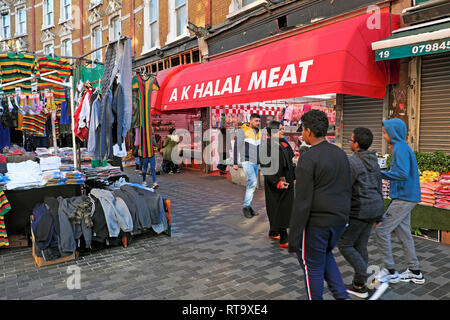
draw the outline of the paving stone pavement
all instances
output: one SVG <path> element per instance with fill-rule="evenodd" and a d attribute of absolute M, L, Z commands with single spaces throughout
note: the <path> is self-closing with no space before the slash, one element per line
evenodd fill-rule
<path fill-rule="evenodd" d="M 162 235 L 145 235 L 135 238 L 128 248 L 117 247 L 103 250 L 74 261 L 52 266 L 36 268 L 29 248 L 0 250 L 0 299 L 27 299 L 78 300 L 122 299 L 203 300 L 211 299 L 248 300 L 306 300 L 306 295 L 302 272 L 296 257 L 267 237 L 268 221 L 265 210 L 264 193 L 261 189 L 256 192 L 253 205 L 260 215 L 252 219 L 245 219 L 240 211 L 245 188 L 232 184 L 222 177 L 213 177 L 186 170 L 179 174 L 158 176 L 161 194 L 172 201 L 172 236 Z M 423 285 L 408 283 L 391 284 L 389 289 L 381 298 L 387 300 L 427 300 L 450 299 L 450 246 L 415 238 L 417 252 L 426 281 Z M 77 265 L 81 271 L 81 289 L 69 290 L 67 285 L 69 276 L 68 267 Z M 352 279 L 352 269 L 336 249 L 335 256 L 345 283 L 350 283 Z M 369 247 L 370 265 L 380 265 L 381 260 L 372 236 Z M 393 252 L 400 271 L 404 269 L 401 246 L 394 236 Z M 134 183 L 140 181 L 133 169 L 125 168 Z M 329 291 L 325 289 L 324 299 L 334 299 Z"/>

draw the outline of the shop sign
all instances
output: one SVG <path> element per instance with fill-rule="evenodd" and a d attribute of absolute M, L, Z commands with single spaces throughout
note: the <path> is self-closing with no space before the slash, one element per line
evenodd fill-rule
<path fill-rule="evenodd" d="M 408 57 L 425 55 L 446 52 L 450 51 L 450 37 L 445 39 L 437 40 L 425 42 L 402 46 L 376 50 L 376 60 L 379 61 Z"/>
<path fill-rule="evenodd" d="M 252 72 L 250 76 L 242 75 L 237 75 L 221 79 L 213 80 L 185 86 L 181 88 L 173 88 L 171 92 L 169 102 L 189 101 L 211 97 L 215 97 L 254 92 L 267 89 L 282 87 L 286 85 L 294 85 L 306 83 L 309 67 L 313 65 L 314 61 L 312 60 L 303 61 L 286 65 L 282 67 L 274 67 L 269 69 L 265 69 Z"/>

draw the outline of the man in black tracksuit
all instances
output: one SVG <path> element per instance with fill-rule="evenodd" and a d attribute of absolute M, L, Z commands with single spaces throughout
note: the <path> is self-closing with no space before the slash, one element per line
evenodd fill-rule
<path fill-rule="evenodd" d="M 347 155 L 339 148 L 329 143 L 325 139 L 329 124 L 326 114 L 322 111 L 312 110 L 302 116 L 302 132 L 303 140 L 312 147 L 300 157 L 295 174 L 297 180 L 295 201 L 290 223 L 289 246 L 289 252 L 296 252 L 300 264 L 304 271 L 307 295 L 310 300 L 321 300 L 323 295 L 324 280 L 328 282 L 328 287 L 336 299 L 350 299 L 347 292 L 332 252 L 348 223 L 352 192 L 350 167 Z"/>
<path fill-rule="evenodd" d="M 384 209 L 381 172 L 378 162 L 376 151 L 368 150 L 373 141 L 373 134 L 368 128 L 356 128 L 353 132 L 351 139 L 349 140 L 350 148 L 354 153 L 349 158 L 352 175 L 352 198 L 349 225 L 339 241 L 338 246 L 339 250 L 346 260 L 351 264 L 355 271 L 354 279 L 352 284 L 347 286 L 348 292 L 360 298 L 368 298 L 369 291 L 366 285 L 368 277 L 367 271 L 368 265 L 368 252 L 367 248 L 368 242 L 373 225 L 378 225 L 382 220 Z"/>

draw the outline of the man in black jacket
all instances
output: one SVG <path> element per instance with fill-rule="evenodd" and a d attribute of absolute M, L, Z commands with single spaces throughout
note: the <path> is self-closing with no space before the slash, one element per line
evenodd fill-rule
<path fill-rule="evenodd" d="M 300 157 L 295 174 L 297 180 L 294 207 L 290 222 L 289 251 L 296 252 L 300 264 L 304 271 L 307 295 L 310 300 L 321 300 L 323 295 L 324 280 L 328 282 L 328 287 L 336 299 L 350 299 L 334 258 L 332 251 L 344 231 L 349 218 L 351 199 L 351 176 L 350 167 L 347 155 L 339 148 L 327 142 L 325 138 L 329 124 L 326 114 L 322 111 L 312 110 L 302 116 L 302 133 L 303 139 L 307 144 L 311 145 L 311 149 Z"/>
<path fill-rule="evenodd" d="M 369 292 L 366 284 L 368 277 L 367 271 L 368 265 L 368 255 L 367 246 L 373 224 L 377 225 L 381 222 L 384 210 L 384 205 L 382 193 L 382 184 L 381 173 L 376 152 L 368 150 L 372 144 L 373 140 L 373 134 L 368 128 L 356 128 L 353 132 L 351 139 L 349 140 L 350 148 L 354 153 L 349 158 L 352 175 L 352 196 L 349 225 L 339 241 L 338 246 L 339 250 L 344 257 L 351 265 L 355 271 L 354 279 L 352 284 L 347 286 L 347 292 L 361 298 L 368 298 Z"/>

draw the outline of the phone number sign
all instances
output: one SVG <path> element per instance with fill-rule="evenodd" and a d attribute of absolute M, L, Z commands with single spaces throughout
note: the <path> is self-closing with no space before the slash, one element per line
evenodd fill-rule
<path fill-rule="evenodd" d="M 415 44 L 383 49 L 376 50 L 376 61 L 380 61 L 414 56 L 418 56 L 439 53 L 450 51 L 450 38 L 447 38 L 436 41 L 432 41 Z"/>

